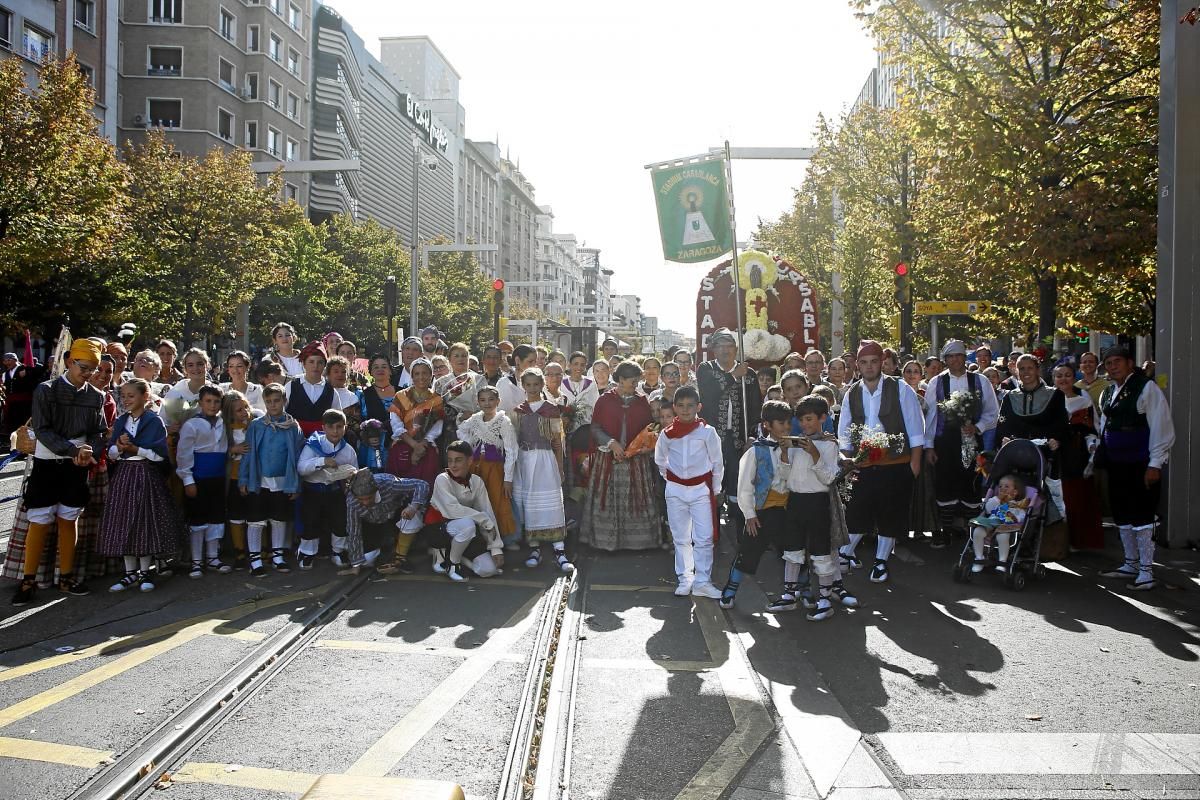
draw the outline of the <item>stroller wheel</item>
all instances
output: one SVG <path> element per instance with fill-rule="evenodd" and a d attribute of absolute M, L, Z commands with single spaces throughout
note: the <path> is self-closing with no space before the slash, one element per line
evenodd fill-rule
<path fill-rule="evenodd" d="M 1010 589 L 1016 591 L 1021 591 L 1027 586 L 1027 573 L 1023 570 L 1015 570 L 1007 577 L 1006 582 Z"/>
<path fill-rule="evenodd" d="M 1046 574 L 1046 569 L 1044 565 L 1039 564 L 1034 571 L 1034 577 L 1040 580 L 1044 578 Z"/>

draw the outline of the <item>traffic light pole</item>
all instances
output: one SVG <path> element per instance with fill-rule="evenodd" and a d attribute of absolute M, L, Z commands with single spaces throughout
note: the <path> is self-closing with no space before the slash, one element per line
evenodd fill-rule
<path fill-rule="evenodd" d="M 909 153 L 906 147 L 902 156 L 901 169 L 900 203 L 903 216 L 901 234 L 900 260 L 909 267 L 907 295 L 900 304 L 901 321 L 899 351 L 903 357 L 912 356 L 913 312 L 912 285 L 912 259 L 911 226 L 909 219 Z"/>

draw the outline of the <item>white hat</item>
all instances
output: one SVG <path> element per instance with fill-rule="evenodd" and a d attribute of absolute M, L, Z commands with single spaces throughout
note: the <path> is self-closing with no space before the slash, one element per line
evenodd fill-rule
<path fill-rule="evenodd" d="M 940 355 L 944 359 L 951 355 L 961 355 L 965 356 L 967 352 L 965 344 L 961 340 L 951 339 L 944 344 Z"/>

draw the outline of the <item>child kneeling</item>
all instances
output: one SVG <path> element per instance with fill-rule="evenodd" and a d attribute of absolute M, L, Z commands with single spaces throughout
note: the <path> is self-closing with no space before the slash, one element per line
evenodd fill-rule
<path fill-rule="evenodd" d="M 1006 475 L 998 481 L 995 494 L 984 501 L 984 514 L 970 521 L 973 526 L 972 537 L 975 555 L 975 560 L 971 569 L 972 573 L 982 573 L 985 563 L 985 549 L 989 540 L 994 540 L 997 550 L 996 572 L 1006 573 L 1012 534 L 1021 529 L 1028 511 L 1028 503 L 1024 481 L 1016 475 Z"/>
<path fill-rule="evenodd" d="M 437 525 L 433 542 L 435 550 L 433 570 L 458 583 L 467 579 L 462 570 L 464 564 L 480 577 L 489 577 L 499 573 L 504 562 L 504 546 L 483 478 L 473 472 L 472 446 L 467 442 L 458 439 L 447 446 L 446 457 L 447 469 L 435 477 L 429 509 L 425 517 L 426 524 Z"/>

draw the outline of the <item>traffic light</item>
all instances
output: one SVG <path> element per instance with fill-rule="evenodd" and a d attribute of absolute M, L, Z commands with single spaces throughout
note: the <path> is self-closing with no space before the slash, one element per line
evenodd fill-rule
<path fill-rule="evenodd" d="M 493 313 L 493 333 L 494 341 L 499 341 L 501 336 L 501 319 L 503 312 L 505 283 L 503 279 L 497 278 L 492 281 L 493 297 L 492 309 Z"/>
<path fill-rule="evenodd" d="M 911 280 L 909 267 L 906 262 L 901 261 L 894 266 L 895 301 L 901 306 L 905 306 L 912 302 Z"/>
<path fill-rule="evenodd" d="M 397 290 L 396 280 L 395 276 L 386 276 L 384 288 L 384 316 L 390 320 L 396 316 Z"/>

